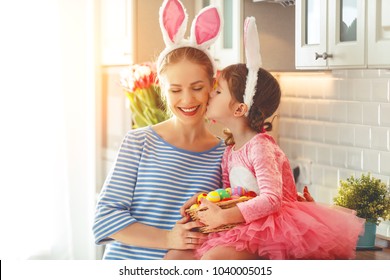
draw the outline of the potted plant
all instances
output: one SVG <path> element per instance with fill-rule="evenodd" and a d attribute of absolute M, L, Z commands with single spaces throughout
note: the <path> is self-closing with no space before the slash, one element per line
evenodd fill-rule
<path fill-rule="evenodd" d="M 359 237 L 357 248 L 372 248 L 375 246 L 376 226 L 383 220 L 390 220 L 390 192 L 388 186 L 379 179 L 375 178 L 369 173 L 367 175 L 362 174 L 360 178 L 350 177 L 345 180 L 341 180 L 337 196 L 333 199 L 336 205 L 355 210 L 357 212 L 357 216 L 366 219 L 365 230 L 364 235 Z"/>

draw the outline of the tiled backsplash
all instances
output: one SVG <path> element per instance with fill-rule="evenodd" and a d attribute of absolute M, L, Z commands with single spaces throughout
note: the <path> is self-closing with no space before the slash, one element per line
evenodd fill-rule
<path fill-rule="evenodd" d="M 340 180 L 344 180 L 351 175 L 359 176 L 363 173 L 369 172 L 389 185 L 390 181 L 390 70 L 338 70 L 323 72 L 279 73 L 279 79 L 282 89 L 282 100 L 280 108 L 279 131 L 278 142 L 289 158 L 293 166 L 300 163 L 301 159 L 310 161 L 309 188 L 318 202 L 333 203 L 333 198 L 337 193 L 337 188 Z M 384 222 L 377 228 L 379 233 L 390 237 L 390 222 Z"/>

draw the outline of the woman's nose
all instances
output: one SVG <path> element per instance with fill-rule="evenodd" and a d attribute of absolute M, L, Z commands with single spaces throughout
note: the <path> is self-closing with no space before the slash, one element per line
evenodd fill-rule
<path fill-rule="evenodd" d="M 193 98 L 193 96 L 191 92 L 187 90 L 183 90 L 183 92 L 182 99 L 186 102 L 191 102 Z"/>

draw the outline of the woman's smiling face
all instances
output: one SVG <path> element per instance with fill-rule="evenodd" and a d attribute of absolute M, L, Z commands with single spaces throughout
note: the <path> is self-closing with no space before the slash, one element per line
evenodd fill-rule
<path fill-rule="evenodd" d="M 164 89 L 167 99 L 167 105 L 175 116 L 184 122 L 196 123 L 200 121 L 203 122 L 212 85 L 202 65 L 196 64 L 185 59 L 168 67 L 164 76 Z"/>

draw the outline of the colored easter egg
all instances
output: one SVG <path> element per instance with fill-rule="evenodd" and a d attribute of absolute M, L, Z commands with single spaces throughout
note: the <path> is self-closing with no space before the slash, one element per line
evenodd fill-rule
<path fill-rule="evenodd" d="M 201 200 L 202 198 L 206 198 L 207 197 L 207 193 L 202 193 L 198 195 L 197 199 L 197 203 L 200 204 L 201 204 Z"/>
<path fill-rule="evenodd" d="M 231 188 L 229 187 L 230 188 L 225 188 L 225 189 L 231 196 Z"/>
<path fill-rule="evenodd" d="M 246 194 L 247 197 L 255 197 L 258 195 L 253 191 L 248 191 Z"/>
<path fill-rule="evenodd" d="M 221 199 L 217 191 L 212 191 L 208 193 L 206 197 L 206 199 L 212 202 L 217 202 L 221 200 Z"/>
<path fill-rule="evenodd" d="M 199 205 L 195 203 L 196 204 L 191 205 L 190 210 L 191 210 L 195 209 L 199 207 Z"/>
<path fill-rule="evenodd" d="M 246 189 L 244 187 L 238 186 L 234 186 L 236 187 L 232 187 L 231 190 L 231 195 L 233 195 L 244 196 L 246 193 Z"/>
<path fill-rule="evenodd" d="M 217 191 L 221 199 L 222 200 L 226 198 L 230 198 L 230 194 L 224 189 L 218 189 L 217 188 L 216 193 Z"/>

